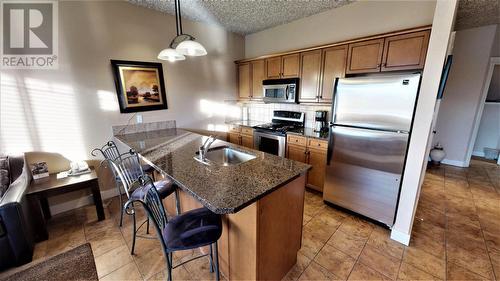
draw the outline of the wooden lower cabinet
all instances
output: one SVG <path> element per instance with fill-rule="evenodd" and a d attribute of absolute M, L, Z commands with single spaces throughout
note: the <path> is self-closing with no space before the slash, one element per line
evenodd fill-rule
<path fill-rule="evenodd" d="M 327 152 L 324 150 L 308 149 L 307 159 L 312 168 L 309 172 L 307 182 L 308 186 L 314 189 L 322 192 L 323 190 L 325 175 L 326 164 L 327 158 Z"/>
<path fill-rule="evenodd" d="M 322 192 L 324 184 L 327 155 L 327 149 L 328 145 L 327 141 L 291 135 L 287 137 L 286 156 L 287 158 L 309 164 L 313 167 L 309 170 L 307 178 L 307 186 L 318 191 Z"/>
<path fill-rule="evenodd" d="M 306 181 L 306 176 L 302 175 L 236 213 L 223 216 L 223 233 L 218 242 L 220 271 L 227 280 L 281 280 L 297 262 L 297 253 L 301 247 L 304 201 L 304 193 Z M 200 203 L 189 194 L 181 190 L 179 194 L 181 211 L 185 212 L 189 210 L 202 207 Z M 169 213 L 175 213 L 175 205 L 174 196 L 169 196 L 163 201 Z M 208 249 L 204 247 L 201 252 L 208 253 Z M 174 271 L 173 280 L 177 279 Z M 208 259 L 206 268 L 208 272 Z"/>
<path fill-rule="evenodd" d="M 249 127 L 243 127 L 243 125 L 240 129 L 240 127 L 232 128 L 228 134 L 228 140 L 229 142 L 237 145 L 241 145 L 248 148 L 252 148 L 252 150 L 254 146 L 253 135 L 253 128 Z"/>

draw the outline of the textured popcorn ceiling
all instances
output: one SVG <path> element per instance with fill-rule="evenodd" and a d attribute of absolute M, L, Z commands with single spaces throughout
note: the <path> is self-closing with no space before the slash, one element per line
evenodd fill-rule
<path fill-rule="evenodd" d="M 457 17 L 455 25 L 455 30 L 460 30 L 482 26 L 493 24 L 500 24 L 500 7 L 499 0 L 460 0 L 458 9 L 457 13 Z"/>
<path fill-rule="evenodd" d="M 331 9 L 339 7 L 353 2 L 352 0 L 180 0 L 182 17 L 196 21 L 216 24 L 230 31 L 244 35 L 256 32 Z M 131 3 L 171 14 L 174 14 L 174 0 L 127 0 Z"/>

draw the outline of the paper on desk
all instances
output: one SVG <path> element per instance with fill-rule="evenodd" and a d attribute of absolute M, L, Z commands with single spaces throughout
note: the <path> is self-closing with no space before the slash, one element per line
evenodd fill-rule
<path fill-rule="evenodd" d="M 64 171 L 59 173 L 58 173 L 56 177 L 58 179 L 60 179 L 68 177 L 68 171 Z"/>

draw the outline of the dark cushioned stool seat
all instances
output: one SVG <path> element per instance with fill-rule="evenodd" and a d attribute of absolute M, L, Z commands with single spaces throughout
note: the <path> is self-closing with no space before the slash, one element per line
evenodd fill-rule
<path fill-rule="evenodd" d="M 164 199 L 171 194 L 175 192 L 175 190 L 177 187 L 172 180 L 167 178 L 153 183 L 156 188 L 161 199 Z M 136 199 L 141 199 L 145 196 L 144 192 L 151 186 L 147 184 L 146 188 L 142 187 L 137 189 L 132 193 L 131 198 Z"/>
<path fill-rule="evenodd" d="M 182 214 L 169 221 L 162 233 L 168 250 L 169 252 L 174 251 L 195 248 L 208 245 L 213 243 L 219 239 L 222 233 L 222 227 L 221 216 L 212 212 L 205 208 L 199 208 Z"/>
<path fill-rule="evenodd" d="M 151 166 L 147 164 L 143 164 L 142 166 L 142 170 L 146 173 L 151 173 L 155 171 L 154 167 Z"/>

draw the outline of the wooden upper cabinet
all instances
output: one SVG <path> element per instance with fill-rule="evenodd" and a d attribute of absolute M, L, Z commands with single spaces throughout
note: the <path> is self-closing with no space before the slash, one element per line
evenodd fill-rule
<path fill-rule="evenodd" d="M 266 71 L 266 75 L 267 79 L 273 79 L 280 78 L 281 76 L 281 57 L 272 57 L 274 58 L 269 58 L 265 60 Z"/>
<path fill-rule="evenodd" d="M 384 44 L 384 40 L 382 37 L 381 39 L 377 39 L 359 42 L 348 45 L 348 56 L 346 72 L 348 74 L 363 73 L 380 72 Z"/>
<path fill-rule="evenodd" d="M 251 94 L 251 80 L 250 63 L 244 63 L 238 65 L 238 89 L 239 97 L 245 99 L 246 99 L 250 98 Z"/>
<path fill-rule="evenodd" d="M 281 77 L 284 78 L 291 78 L 298 77 L 299 75 L 299 64 L 300 66 L 299 58 L 299 54 L 292 54 L 290 55 L 282 56 L 282 68 Z"/>
<path fill-rule="evenodd" d="M 323 49 L 323 60 L 322 83 L 320 98 L 320 102 L 331 102 L 333 97 L 334 82 L 336 78 L 345 78 L 345 71 L 348 48 L 346 44 L 342 46 L 334 47 Z"/>
<path fill-rule="evenodd" d="M 301 67 L 300 78 L 301 76 L 299 95 L 299 100 L 304 102 L 311 101 L 316 101 L 319 95 L 320 78 L 321 66 L 321 50 L 316 50 L 300 53 L 300 63 Z"/>
<path fill-rule="evenodd" d="M 257 99 L 259 99 L 263 97 L 263 89 L 262 82 L 265 78 L 265 62 L 266 61 L 262 60 L 251 61 L 252 92 L 252 98 Z"/>
<path fill-rule="evenodd" d="M 385 38 L 385 41 L 381 71 L 391 71 L 404 70 L 419 69 L 423 68 L 426 56 L 430 33 L 428 30 L 419 32 L 389 37 Z"/>

